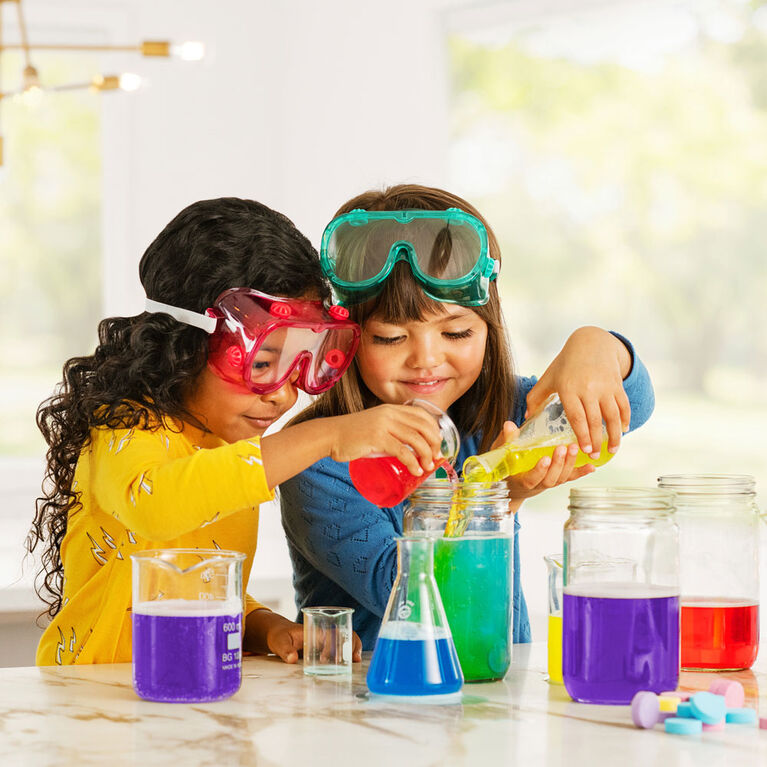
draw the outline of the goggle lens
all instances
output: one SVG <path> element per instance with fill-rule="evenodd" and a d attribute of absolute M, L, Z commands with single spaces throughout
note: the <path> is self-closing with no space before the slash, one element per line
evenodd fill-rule
<path fill-rule="evenodd" d="M 223 379 L 243 384 L 252 391 L 265 394 L 278 389 L 298 370 L 296 385 L 312 395 L 330 388 L 346 369 L 356 351 L 359 335 L 358 326 L 347 319 L 348 312 L 341 307 L 339 313 L 326 312 L 319 302 L 281 300 L 252 291 L 230 290 L 216 302 L 216 309 L 221 315 L 219 325 L 210 342 L 209 363 Z"/>
<path fill-rule="evenodd" d="M 464 221 L 448 222 L 443 220 L 420 218 L 405 223 L 391 219 L 371 220 L 363 226 L 348 222 L 340 223 L 332 233 L 327 246 L 327 255 L 333 265 L 336 278 L 345 282 L 360 282 L 373 279 L 383 272 L 392 258 L 406 258 L 424 275 L 435 280 L 456 280 L 469 274 L 479 261 L 483 250 L 482 240 L 476 228 Z"/>
<path fill-rule="evenodd" d="M 321 301 L 280 298 L 246 288 L 233 288 L 223 292 L 204 314 L 147 298 L 145 306 L 147 312 L 168 314 L 179 322 L 199 328 L 209 334 L 208 349 L 208 365 L 220 378 L 259 394 L 265 394 L 277 390 L 292 378 L 296 385 L 311 394 L 317 394 L 331 387 L 342 375 L 350 363 L 359 343 L 360 326 L 348 319 L 349 311 L 341 306 L 331 306 L 326 310 Z"/>

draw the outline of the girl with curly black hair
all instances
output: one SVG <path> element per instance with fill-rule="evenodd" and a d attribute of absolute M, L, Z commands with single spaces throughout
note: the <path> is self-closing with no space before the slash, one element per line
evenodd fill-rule
<path fill-rule="evenodd" d="M 341 307 L 326 307 L 329 294 L 315 249 L 286 217 L 257 202 L 232 197 L 196 202 L 179 213 L 148 247 L 138 267 L 149 310 L 136 316 L 105 318 L 99 325 L 99 341 L 94 354 L 67 360 L 57 392 L 40 406 L 36 419 L 48 445 L 46 477 L 26 546 L 31 551 L 44 542 L 39 590 L 51 619 L 36 652 L 38 665 L 129 661 L 131 657 L 131 553 L 156 548 L 220 548 L 245 552 L 242 582 L 247 583 L 256 547 L 259 503 L 273 497 L 273 487 L 328 455 L 342 462 L 374 452 L 387 452 L 401 459 L 414 474 L 430 468 L 439 451 L 439 433 L 431 417 L 419 408 L 389 405 L 346 416 L 312 420 L 261 438 L 265 430 L 297 401 L 296 386 L 313 394 L 331 387 L 352 359 L 359 332 Z M 254 652 L 274 652 L 287 662 L 296 662 L 303 629 L 245 595 L 243 649 Z M 360 658 L 359 641 L 355 636 L 354 660 Z"/>

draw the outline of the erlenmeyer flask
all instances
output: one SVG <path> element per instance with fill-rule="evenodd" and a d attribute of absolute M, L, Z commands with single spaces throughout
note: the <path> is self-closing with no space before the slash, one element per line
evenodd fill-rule
<path fill-rule="evenodd" d="M 367 684 L 372 693 L 431 703 L 459 702 L 463 678 L 457 655 L 433 572 L 433 540 L 425 537 L 402 537 L 397 539 L 398 571 L 386 609 L 367 676 Z"/>

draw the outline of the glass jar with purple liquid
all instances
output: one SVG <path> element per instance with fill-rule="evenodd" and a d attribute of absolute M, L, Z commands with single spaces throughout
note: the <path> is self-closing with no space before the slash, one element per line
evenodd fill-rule
<path fill-rule="evenodd" d="M 668 491 L 651 488 L 584 488 L 570 490 L 570 516 L 564 527 L 563 651 L 563 680 L 568 693 L 575 701 L 599 704 L 629 704 L 637 691 L 644 690 L 661 691 L 677 689 L 680 662 L 679 537 L 674 515 L 674 494 Z"/>
<path fill-rule="evenodd" d="M 133 685 L 137 694 L 146 700 L 166 702 L 208 702 L 224 699 L 237 692 L 241 684 L 241 656 L 243 616 L 242 565 L 245 555 L 234 551 L 194 549 L 145 550 L 132 556 L 132 637 Z"/>

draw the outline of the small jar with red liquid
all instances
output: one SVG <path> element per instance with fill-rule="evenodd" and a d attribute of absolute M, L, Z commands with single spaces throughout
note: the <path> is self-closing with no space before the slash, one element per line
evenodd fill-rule
<path fill-rule="evenodd" d="M 681 577 L 681 664 L 684 669 L 707 670 L 737 670 L 750 668 L 757 657 L 759 642 L 759 512 L 755 500 L 755 481 L 751 475 L 680 475 L 659 476 L 658 485 L 675 493 L 680 537 Z"/>
<path fill-rule="evenodd" d="M 457 479 L 453 465 L 460 449 L 460 440 L 457 428 L 448 415 L 437 406 L 428 401 L 420 399 L 413 399 L 403 404 L 421 407 L 433 416 L 439 428 L 442 439 L 441 446 L 442 461 L 437 464 L 434 472 L 414 476 L 403 463 L 393 456 L 385 455 L 372 455 L 353 460 L 349 464 L 350 479 L 358 492 L 370 502 L 382 508 L 391 508 L 402 502 L 420 485 L 441 468 L 453 480 Z"/>
<path fill-rule="evenodd" d="M 637 692 L 648 689 L 657 693 L 677 688 L 679 674 L 679 552 L 673 493 L 655 488 L 589 488 L 570 490 L 570 516 L 564 527 L 562 671 L 565 688 L 574 701 L 595 704 L 629 704 Z"/>

